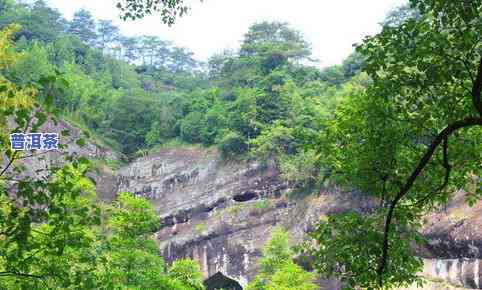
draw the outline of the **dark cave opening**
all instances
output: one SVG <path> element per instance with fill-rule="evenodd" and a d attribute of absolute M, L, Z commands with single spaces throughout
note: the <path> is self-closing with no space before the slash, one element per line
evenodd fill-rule
<path fill-rule="evenodd" d="M 240 284 L 236 281 L 224 275 L 220 272 L 218 272 L 206 280 L 204 282 L 204 286 L 205 284 L 207 290 L 216 290 L 220 289 L 227 290 L 241 290 L 243 289 Z"/>
<path fill-rule="evenodd" d="M 233 199 L 234 201 L 239 202 L 244 202 L 252 200 L 257 198 L 258 196 L 253 192 L 248 191 L 234 196 Z"/>

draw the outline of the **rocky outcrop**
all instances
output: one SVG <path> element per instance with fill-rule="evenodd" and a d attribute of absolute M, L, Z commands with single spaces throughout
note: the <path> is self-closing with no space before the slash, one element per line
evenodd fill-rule
<path fill-rule="evenodd" d="M 226 163 L 220 160 L 215 152 L 194 149 L 190 150 L 170 149 L 146 158 L 139 159 L 119 172 L 119 190 L 133 192 L 149 199 L 159 213 L 162 227 L 156 235 L 162 255 L 169 262 L 181 257 L 190 257 L 199 261 L 205 278 L 222 275 L 235 280 L 243 286 L 256 274 L 257 260 L 261 254 L 261 249 L 268 239 L 274 227 L 281 226 L 289 230 L 292 242 L 300 242 L 316 220 L 328 214 L 351 209 L 366 211 L 372 207 L 372 203 L 359 193 L 343 193 L 336 189 L 324 192 L 318 196 L 295 200 L 286 197 L 291 188 L 279 179 L 277 167 L 273 164 L 262 164 L 254 162 L 236 162 Z M 334 281 L 323 281 L 324 289 L 336 289 L 338 283 Z"/>
<path fill-rule="evenodd" d="M 193 215 L 202 214 L 222 205 L 230 199 L 234 198 L 240 201 L 246 201 L 258 199 L 268 196 L 280 196 L 288 188 L 276 179 L 277 173 L 272 164 L 262 165 L 258 163 L 250 163 L 246 164 L 232 163 L 227 164 L 218 160 L 215 153 L 199 149 L 185 150 L 178 150 L 172 149 L 163 151 L 155 155 L 138 159 L 119 171 L 119 191 L 128 191 L 146 198 L 150 200 L 162 218 L 177 218 L 181 221 L 185 219 L 190 219 Z"/>
<path fill-rule="evenodd" d="M 31 177 L 40 178 L 46 175 L 49 169 L 53 166 L 59 166 L 65 163 L 65 156 L 69 155 L 87 158 L 91 160 L 119 160 L 123 157 L 119 154 L 105 146 L 98 145 L 92 140 L 86 140 L 85 146 L 79 146 L 76 142 L 82 135 L 81 130 L 61 120 L 54 122 L 51 118 L 36 131 L 47 133 L 58 133 L 60 137 L 60 142 L 65 148 L 58 150 L 25 152 L 24 156 L 16 162 L 25 168 L 23 174 Z M 96 182 L 98 197 L 103 200 L 111 200 L 115 195 L 117 191 L 117 180 L 116 173 L 104 166 L 101 166 L 88 175 Z M 68 131 L 70 136 L 61 136 L 62 131 Z"/>
<path fill-rule="evenodd" d="M 427 239 L 428 244 L 416 254 L 424 258 L 424 267 L 423 276 L 438 280 L 445 281 L 451 284 L 468 289 L 482 289 L 482 201 L 471 207 L 465 202 L 466 192 L 460 191 L 454 194 L 448 205 L 440 210 L 425 217 L 422 232 Z"/>
<path fill-rule="evenodd" d="M 424 226 L 421 232 L 429 239 L 429 244 L 425 251 L 420 253 L 421 256 L 428 258 L 457 259 L 461 257 L 469 258 L 482 259 L 482 202 L 480 201 L 471 208 L 465 201 L 467 193 L 460 191 L 454 194 L 449 204 L 437 212 L 426 216 Z"/>
<path fill-rule="evenodd" d="M 261 250 L 274 227 L 281 226 L 288 230 L 293 244 L 302 241 L 315 222 L 330 214 L 347 210 L 370 211 L 374 203 L 358 192 L 346 193 L 334 188 L 322 191 L 319 195 L 296 199 L 286 197 L 292 189 L 280 180 L 275 164 L 262 164 L 255 162 L 236 162 L 226 163 L 220 160 L 216 152 L 193 148 L 163 150 L 156 154 L 139 159 L 119 171 L 119 190 L 133 192 L 150 200 L 160 215 L 162 227 L 156 234 L 161 253 L 168 263 L 180 257 L 191 257 L 199 262 L 207 282 L 219 285 L 230 285 L 235 280 L 243 287 L 257 273 L 257 259 L 261 256 Z M 458 195 L 447 209 L 452 219 L 444 223 L 446 212 L 441 212 L 426 217 L 424 232 L 431 242 L 428 247 L 420 250 L 420 255 L 425 258 L 425 267 L 422 275 L 430 279 L 423 289 L 480 288 L 480 245 L 477 241 L 480 227 L 471 223 L 481 217 L 477 207 L 468 209 L 458 202 L 464 198 Z M 321 289 L 340 289 L 340 283 L 335 280 L 320 281 Z M 463 209 L 464 217 L 459 216 L 458 210 Z"/>
<path fill-rule="evenodd" d="M 219 272 L 244 284 L 253 276 L 255 260 L 273 225 L 277 224 L 288 207 L 288 202 L 280 200 L 289 187 L 277 179 L 277 172 L 273 164 L 245 163 L 224 163 L 217 158 L 216 153 L 202 150 L 172 150 L 164 151 L 154 156 L 139 159 L 126 168 L 120 170 L 119 183 L 119 190 L 132 192 L 150 199 L 161 217 L 162 228 L 157 234 L 161 251 L 168 262 L 180 257 L 190 256 L 200 261 L 206 279 Z M 276 210 L 267 207 L 262 209 L 271 213 L 254 218 L 245 208 L 257 205 L 261 211 L 261 203 L 268 199 L 276 202 Z"/>
<path fill-rule="evenodd" d="M 423 276 L 429 278 L 448 282 L 455 286 L 464 287 L 468 289 L 482 289 L 482 260 L 478 259 L 424 259 L 424 267 Z"/>

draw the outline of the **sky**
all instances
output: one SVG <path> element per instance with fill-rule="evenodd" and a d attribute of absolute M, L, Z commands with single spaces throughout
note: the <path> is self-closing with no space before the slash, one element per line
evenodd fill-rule
<path fill-rule="evenodd" d="M 302 32 L 305 37 L 312 45 L 314 59 L 319 59 L 318 66 L 324 67 L 341 63 L 353 50 L 353 44 L 361 42 L 365 36 L 375 34 L 380 31 L 380 23 L 390 10 L 407 2 L 407 0 L 247 0 L 205 0 L 201 3 L 196 0 L 186 0 L 192 8 L 189 14 L 180 19 L 171 28 L 162 23 L 159 16 L 150 16 L 145 19 L 125 22 L 120 20 L 116 6 L 117 0 L 47 0 L 50 4 L 64 14 L 67 19 L 71 19 L 74 12 L 82 8 L 89 10 L 96 19 L 112 20 L 120 27 L 123 34 L 128 36 L 143 35 L 154 35 L 166 40 L 171 41 L 174 45 L 188 48 L 194 52 L 195 58 L 201 61 L 206 61 L 209 57 L 226 49 L 238 49 L 245 33 L 253 23 L 264 21 L 278 21 L 287 22 L 294 28 Z"/>

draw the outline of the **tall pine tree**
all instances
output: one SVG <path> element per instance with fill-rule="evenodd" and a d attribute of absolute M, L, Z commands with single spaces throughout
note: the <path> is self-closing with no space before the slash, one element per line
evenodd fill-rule
<path fill-rule="evenodd" d="M 70 23 L 68 32 L 78 37 L 83 43 L 90 45 L 94 45 L 97 39 L 96 29 L 96 25 L 94 20 L 90 12 L 84 9 L 81 9 L 75 13 L 73 19 Z"/>
<path fill-rule="evenodd" d="M 110 49 L 111 45 L 119 41 L 119 28 L 113 24 L 114 23 L 110 20 L 100 20 L 98 24 L 97 31 L 98 37 L 97 46 L 104 52 L 105 48 Z"/>

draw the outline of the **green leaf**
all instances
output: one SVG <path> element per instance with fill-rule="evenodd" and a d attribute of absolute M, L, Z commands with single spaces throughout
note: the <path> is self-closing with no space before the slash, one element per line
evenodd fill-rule
<path fill-rule="evenodd" d="M 61 131 L 61 136 L 64 137 L 69 137 L 71 134 L 69 129 L 65 129 Z"/>
<path fill-rule="evenodd" d="M 81 147 L 87 146 L 86 145 L 86 141 L 82 138 L 80 138 L 76 140 L 76 144 Z"/>

